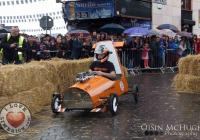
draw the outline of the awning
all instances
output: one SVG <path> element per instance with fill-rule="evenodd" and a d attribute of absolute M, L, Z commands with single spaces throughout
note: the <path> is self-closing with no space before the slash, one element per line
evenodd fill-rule
<path fill-rule="evenodd" d="M 196 25 L 196 22 L 192 20 L 184 19 L 182 19 L 181 22 L 181 24 L 185 24 L 192 25 L 192 26 Z"/>

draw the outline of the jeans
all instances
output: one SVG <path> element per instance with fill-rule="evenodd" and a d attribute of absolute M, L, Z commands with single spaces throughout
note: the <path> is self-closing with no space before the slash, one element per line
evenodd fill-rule
<path fill-rule="evenodd" d="M 7 59 L 3 57 L 2 60 L 2 65 L 5 65 L 11 63 L 18 64 L 22 64 L 24 62 L 22 60 L 10 61 Z"/>

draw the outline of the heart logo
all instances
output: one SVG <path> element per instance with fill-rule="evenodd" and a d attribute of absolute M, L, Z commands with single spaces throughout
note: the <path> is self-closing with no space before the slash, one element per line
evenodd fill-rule
<path fill-rule="evenodd" d="M 12 127 L 17 128 L 18 127 L 24 122 L 25 118 L 25 114 L 22 112 L 18 112 L 16 113 L 12 112 L 8 112 L 6 116 L 7 121 Z"/>

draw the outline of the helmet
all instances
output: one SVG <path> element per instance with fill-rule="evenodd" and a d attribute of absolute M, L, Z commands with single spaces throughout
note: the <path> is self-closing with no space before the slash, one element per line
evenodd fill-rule
<path fill-rule="evenodd" d="M 96 59 L 102 63 L 106 61 L 107 60 L 109 55 L 109 50 L 104 46 L 106 45 L 100 45 L 100 47 L 99 45 L 97 49 L 96 47 L 94 54 L 96 55 Z M 105 54 L 105 56 L 104 57 L 100 59 L 98 58 L 98 54 Z"/>

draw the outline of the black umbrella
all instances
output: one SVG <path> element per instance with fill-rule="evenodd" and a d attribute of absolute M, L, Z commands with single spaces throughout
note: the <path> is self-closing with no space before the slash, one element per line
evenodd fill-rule
<path fill-rule="evenodd" d="M 112 23 L 111 24 L 107 24 L 100 28 L 100 31 L 108 33 L 117 33 L 115 34 L 124 33 L 122 32 L 126 29 L 124 27 L 118 24 Z"/>
<path fill-rule="evenodd" d="M 1 28 L 0 31 L 0 33 L 11 33 L 9 31 L 3 28 Z"/>

